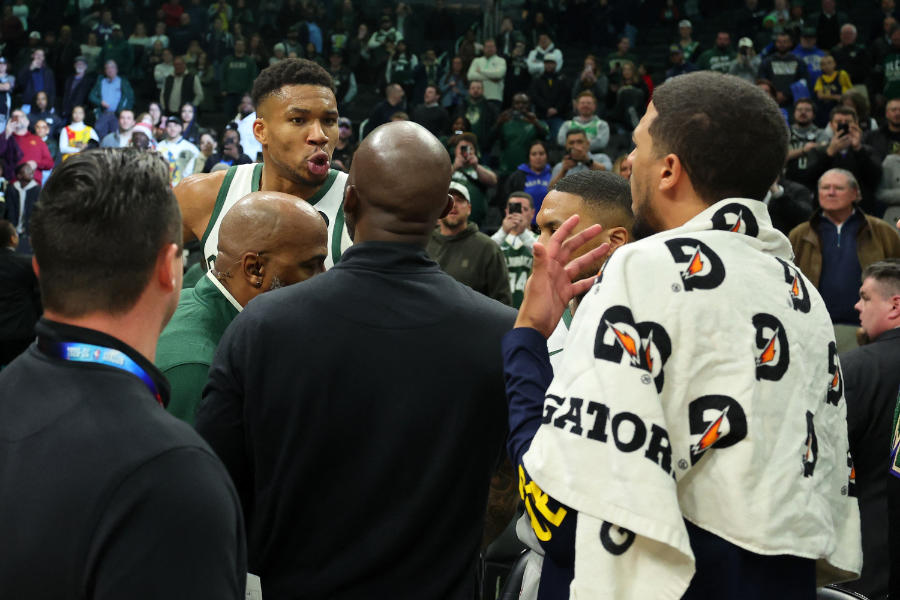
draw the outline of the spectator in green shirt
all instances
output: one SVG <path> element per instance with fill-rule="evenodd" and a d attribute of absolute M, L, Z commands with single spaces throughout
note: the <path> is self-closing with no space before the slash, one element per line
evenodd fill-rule
<path fill-rule="evenodd" d="M 698 60 L 698 67 L 702 70 L 710 70 L 722 73 L 729 73 L 732 63 L 736 59 L 736 54 L 731 45 L 731 41 L 730 34 L 726 31 L 720 31 L 717 35 L 715 46 L 701 54 Z"/>
<path fill-rule="evenodd" d="M 538 139 L 545 140 L 549 131 L 547 124 L 538 119 L 534 113 L 530 111 L 530 99 L 525 93 L 518 93 L 513 97 L 512 107 L 501 113 L 493 129 L 493 135 L 500 145 L 500 176 L 504 177 L 514 172 L 520 164 L 528 161 L 528 150 L 531 142 Z"/>
<path fill-rule="evenodd" d="M 250 91 L 257 74 L 257 64 L 250 56 L 246 55 L 246 45 L 242 38 L 235 42 L 233 55 L 224 59 L 223 66 L 221 87 L 224 100 L 224 115 L 230 115 L 235 114 L 242 95 Z"/>

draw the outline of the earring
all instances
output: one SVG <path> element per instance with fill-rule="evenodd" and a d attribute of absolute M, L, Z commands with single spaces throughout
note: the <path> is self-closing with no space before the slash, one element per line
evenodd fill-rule
<path fill-rule="evenodd" d="M 261 288 L 263 283 L 263 281 L 261 278 L 256 280 L 255 284 L 257 288 Z"/>

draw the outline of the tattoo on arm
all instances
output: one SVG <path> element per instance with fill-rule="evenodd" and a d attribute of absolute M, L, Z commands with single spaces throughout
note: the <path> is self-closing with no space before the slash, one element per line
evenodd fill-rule
<path fill-rule="evenodd" d="M 504 458 L 491 480 L 485 523 L 482 547 L 486 547 L 502 533 L 514 516 L 519 499 L 513 468 L 508 458 Z"/>

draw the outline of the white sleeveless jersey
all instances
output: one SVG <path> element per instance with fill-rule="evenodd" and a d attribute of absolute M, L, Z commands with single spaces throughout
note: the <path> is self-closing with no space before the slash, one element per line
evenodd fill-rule
<path fill-rule="evenodd" d="M 219 229 L 223 217 L 237 201 L 252 192 L 259 191 L 263 165 L 259 163 L 231 166 L 219 190 L 211 217 L 201 241 L 207 268 L 212 266 L 217 253 Z M 332 169 L 318 192 L 306 200 L 325 216 L 328 222 L 328 254 L 325 261 L 326 270 L 340 260 L 341 253 L 352 245 L 345 224 L 343 210 L 343 195 L 347 174 L 336 170 Z"/>

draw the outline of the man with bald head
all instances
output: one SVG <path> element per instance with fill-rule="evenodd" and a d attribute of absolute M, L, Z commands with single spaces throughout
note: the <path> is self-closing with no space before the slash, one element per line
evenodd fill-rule
<path fill-rule="evenodd" d="M 155 362 L 171 383 L 172 395 L 166 410 L 192 425 L 216 347 L 227 326 L 249 301 L 262 293 L 302 281 L 324 271 L 324 261 L 327 254 L 327 229 L 324 219 L 310 204 L 294 196 L 278 192 L 254 192 L 239 200 L 223 219 L 218 240 L 218 253 L 214 266 L 194 287 L 183 290 L 175 314 L 161 335 Z"/>
<path fill-rule="evenodd" d="M 449 211 L 453 201 L 448 196 L 451 166 L 442 144 L 424 128 L 410 121 L 385 124 L 367 136 L 354 156 L 344 197 L 346 224 L 354 242 L 337 265 L 319 277 L 257 298 L 238 316 L 221 340 L 196 426 L 226 464 L 242 498 L 249 540 L 249 570 L 261 577 L 267 598 L 470 598 L 475 585 L 475 573 L 491 476 L 503 455 L 506 409 L 498 341 L 515 320 L 515 311 L 453 280 L 424 251 L 437 219 Z"/>

